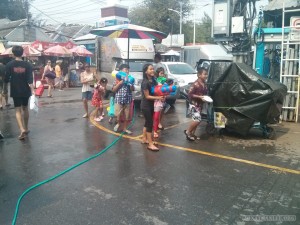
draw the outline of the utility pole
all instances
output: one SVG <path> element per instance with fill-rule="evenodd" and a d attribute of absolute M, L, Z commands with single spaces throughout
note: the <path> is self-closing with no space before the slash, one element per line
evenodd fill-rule
<path fill-rule="evenodd" d="M 180 34 L 182 34 L 182 10 L 183 2 L 178 3 L 180 4 Z"/>
<path fill-rule="evenodd" d="M 26 16 L 27 21 L 26 25 L 24 29 L 24 41 L 35 41 L 36 39 L 36 31 L 31 25 L 31 18 L 29 10 L 30 9 L 29 4 L 29 0 L 25 0 L 24 4 Z"/>
<path fill-rule="evenodd" d="M 27 21 L 28 26 L 30 22 L 30 18 L 29 14 L 30 16 L 29 11 L 29 4 L 28 0 L 26 0 L 24 4 L 25 8 L 26 15 Z"/>

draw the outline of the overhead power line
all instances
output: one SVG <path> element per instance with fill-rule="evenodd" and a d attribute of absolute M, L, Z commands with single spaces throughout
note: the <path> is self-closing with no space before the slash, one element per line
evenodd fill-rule
<path fill-rule="evenodd" d="M 68 7 L 66 11 L 66 8 L 62 8 L 61 10 L 61 8 L 57 9 L 57 7 L 52 7 L 52 9 L 47 8 L 47 13 L 56 13 L 58 14 L 66 12 L 68 9 L 68 11 L 72 11 L 77 9 L 81 9 L 91 6 L 95 6 L 95 3 L 91 3 L 93 4 L 81 4 L 74 7 Z M 87 12 L 88 14 L 88 11 Z"/>
<path fill-rule="evenodd" d="M 29 3 L 31 7 L 32 7 L 47 17 L 56 22 L 60 24 L 62 24 L 62 23 L 58 21 L 50 16 L 49 16 L 42 11 L 37 8 L 30 3 Z"/>

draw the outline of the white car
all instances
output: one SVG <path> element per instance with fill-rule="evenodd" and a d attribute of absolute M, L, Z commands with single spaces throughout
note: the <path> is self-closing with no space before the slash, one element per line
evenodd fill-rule
<path fill-rule="evenodd" d="M 143 66 L 148 63 L 152 64 L 152 61 L 148 62 L 149 61 L 130 61 L 129 64 L 130 70 L 129 74 L 131 75 L 135 78 L 135 82 L 134 87 L 135 85 L 135 91 L 133 91 L 133 97 L 136 101 L 140 101 L 142 96 L 141 89 L 141 85 L 143 77 Z M 167 98 L 167 103 L 171 105 L 175 103 L 176 99 L 180 97 L 180 89 L 177 80 L 172 77 L 168 77 L 174 80 L 174 85 L 177 86 L 177 90 L 175 94 L 176 95 L 168 95 Z M 100 77 L 104 77 L 108 79 L 108 81 L 106 97 L 108 97 L 111 92 L 112 88 L 112 85 L 115 79 L 116 78 L 112 76 L 112 73 L 102 72 Z M 118 61 L 120 62 L 116 62 L 115 67 L 114 69 L 118 68 L 121 64 L 126 63 L 125 61 Z M 117 72 L 116 69 L 115 72 Z"/>
<path fill-rule="evenodd" d="M 177 80 L 179 86 L 182 87 L 186 86 L 191 83 L 195 82 L 197 79 L 197 73 L 195 69 L 193 67 L 186 63 L 182 62 L 162 62 L 160 63 L 164 66 L 165 72 L 168 78 L 172 79 Z"/>

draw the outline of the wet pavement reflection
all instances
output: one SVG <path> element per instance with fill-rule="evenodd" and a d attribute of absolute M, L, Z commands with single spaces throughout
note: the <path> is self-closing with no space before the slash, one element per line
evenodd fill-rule
<path fill-rule="evenodd" d="M 191 119 L 185 117 L 185 102 L 179 101 L 164 117 L 164 124 L 166 128 L 157 142 L 162 144 L 159 152 L 150 152 L 139 140 L 144 122 L 143 118 L 136 117 L 131 138 L 124 137 L 102 155 L 77 168 L 65 175 L 29 193 L 22 201 L 17 224 L 69 225 L 78 224 L 179 224 L 249 224 L 243 220 L 242 215 L 296 215 L 300 221 L 300 147 L 298 124 L 276 124 L 277 140 L 264 139 L 258 130 L 253 130 L 249 136 L 241 137 L 226 133 L 220 136 L 217 132 L 214 136 L 206 135 L 204 123 L 197 131 L 201 136 L 201 140 L 194 142 L 187 141 L 183 132 Z M 31 134 L 24 142 L 17 140 L 18 131 L 13 108 L 0 112 L 0 128 L 6 138 L 0 144 L 0 225 L 11 224 L 17 199 L 25 189 L 99 152 L 114 141 L 118 137 L 111 133 L 113 126 L 108 123 L 107 118 L 96 126 L 88 119 L 82 119 L 82 106 L 80 102 L 64 102 L 66 103 L 42 104 L 38 115 L 31 115 L 30 122 Z M 261 165 L 269 165 L 279 167 L 272 169 Z"/>

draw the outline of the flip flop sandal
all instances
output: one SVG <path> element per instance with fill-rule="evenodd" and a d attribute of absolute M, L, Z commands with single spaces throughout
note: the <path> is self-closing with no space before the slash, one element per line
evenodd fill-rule
<path fill-rule="evenodd" d="M 141 144 L 149 144 L 149 142 L 143 142 L 142 140 Z"/>
<path fill-rule="evenodd" d="M 192 135 L 188 135 L 187 130 L 184 130 L 184 134 L 186 135 L 186 139 L 190 141 L 195 141 L 195 137 L 191 136 Z"/>
<path fill-rule="evenodd" d="M 157 133 L 153 133 L 153 137 L 156 138 L 160 137 L 159 136 L 159 134 Z"/>
<path fill-rule="evenodd" d="M 148 145 L 147 149 L 151 151 L 155 151 L 155 152 L 160 150 L 157 148 L 150 148 Z"/>
<path fill-rule="evenodd" d="M 192 135 L 196 140 L 200 140 L 202 138 L 198 137 L 200 136 Z"/>
<path fill-rule="evenodd" d="M 159 130 L 163 130 L 166 129 L 162 126 L 163 127 L 158 127 Z"/>
<path fill-rule="evenodd" d="M 192 136 L 188 135 L 186 136 L 187 140 L 191 141 L 195 141 L 195 138 Z"/>
<path fill-rule="evenodd" d="M 22 132 L 18 138 L 20 140 L 24 140 L 26 136 L 26 133 L 24 132 Z"/>

